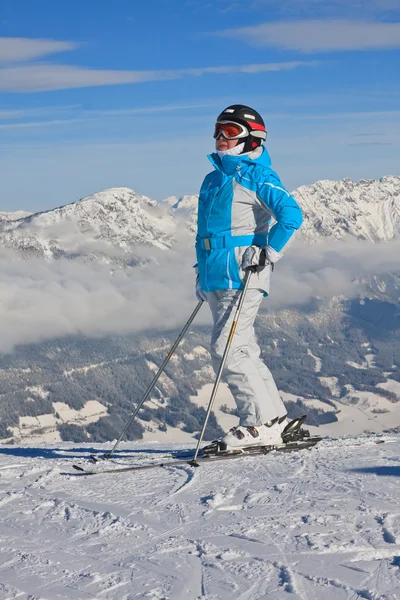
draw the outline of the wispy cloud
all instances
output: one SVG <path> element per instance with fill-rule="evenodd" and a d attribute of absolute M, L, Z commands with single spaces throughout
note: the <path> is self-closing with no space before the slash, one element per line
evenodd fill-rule
<path fill-rule="evenodd" d="M 119 118 L 132 117 L 142 115 L 153 115 L 166 112 L 171 113 L 175 112 L 180 114 L 184 111 L 196 110 L 206 108 L 214 107 L 217 103 L 195 103 L 186 105 L 159 105 L 143 107 L 136 107 L 120 109 L 93 109 L 85 110 L 79 105 L 70 105 L 50 106 L 34 109 L 0 110 L 0 130 L 18 130 L 39 128 L 46 127 L 55 127 L 81 123 L 94 123 L 110 118 Z M 61 119 L 54 117 L 65 114 L 69 117 Z M 48 116 L 47 120 L 40 120 L 39 117 Z"/>
<path fill-rule="evenodd" d="M 0 38 L 0 63 L 7 63 L 20 62 L 46 56 L 50 54 L 74 50 L 78 48 L 80 44 L 73 42 L 69 42 L 39 39 L 19 38 Z"/>
<path fill-rule="evenodd" d="M 390 118 L 395 117 L 395 118 L 400 116 L 400 110 L 393 110 L 391 111 L 357 111 L 342 113 L 328 113 L 317 115 L 302 115 L 302 118 L 312 120 L 316 120 L 335 119 L 339 120 L 344 119 L 357 119 L 380 118 Z M 298 115 L 292 115 L 296 118 L 298 118 Z"/>
<path fill-rule="evenodd" d="M 7 131 L 30 129 L 38 129 L 52 127 L 69 126 L 74 124 L 103 122 L 105 119 L 114 118 L 134 117 L 136 115 L 153 115 L 158 113 L 180 111 L 213 106 L 215 104 L 206 104 L 200 105 L 187 106 L 143 108 L 78 111 L 79 116 L 62 119 L 34 120 L 17 122 L 15 121 L 8 123 L 0 124 L 0 130 Z M 382 120 L 386 120 L 400 117 L 400 111 L 372 111 L 364 113 L 355 112 L 343 113 L 329 113 L 318 115 L 300 114 L 294 113 L 269 113 L 269 119 L 276 122 L 281 121 L 295 120 L 304 122 L 311 121 L 322 121 L 361 120 L 371 118 Z M 356 135 L 363 136 L 380 136 L 387 134 L 367 133 Z"/>
<path fill-rule="evenodd" d="M 278 3 L 274 0 L 252 0 L 249 6 L 253 9 L 268 7 L 274 10 L 278 10 L 282 13 L 322 15 L 359 15 L 361 10 L 364 15 L 369 15 L 396 12 L 400 10 L 400 0 L 353 0 L 350 2 L 347 0 L 282 0 Z M 222 2 L 227 2 L 230 0 L 219 0 Z"/>
<path fill-rule="evenodd" d="M 365 146 L 369 147 L 380 146 L 389 146 L 394 145 L 390 142 L 358 142 L 354 143 L 350 143 L 347 145 L 352 146 Z"/>
<path fill-rule="evenodd" d="M 38 128 L 62 126 L 74 124 L 81 123 L 85 121 L 85 119 L 57 119 L 59 120 L 37 121 L 33 121 L 18 123 L 0 124 L 0 130 L 17 130 Z"/>
<path fill-rule="evenodd" d="M 254 46 L 273 47 L 285 50 L 293 50 L 308 53 L 359 50 L 378 50 L 400 48 L 400 23 L 392 23 L 346 20 L 330 20 L 315 19 L 311 20 L 280 21 L 263 23 L 255 26 L 224 30 L 215 34 L 220 36 L 244 41 Z"/>
<path fill-rule="evenodd" d="M 302 67 L 314 67 L 318 65 L 319 61 L 294 61 L 290 62 L 255 64 L 231 66 L 221 66 L 168 70 L 138 71 L 106 70 L 97 70 L 65 65 L 32 65 L 0 69 L 0 90 L 11 92 L 39 92 L 66 89 L 123 84 L 135 84 L 153 81 L 173 80 L 185 77 L 198 77 L 209 74 L 224 74 L 243 73 L 254 74 L 264 72 L 271 72 L 286 71 Z"/>
<path fill-rule="evenodd" d="M 52 114 L 70 113 L 70 112 L 80 108 L 80 105 L 60 105 L 58 106 L 45 106 L 38 108 L 14 109 L 0 110 L 0 120 L 6 121 L 9 120 L 20 120 L 28 118 L 35 118 L 45 116 Z"/>

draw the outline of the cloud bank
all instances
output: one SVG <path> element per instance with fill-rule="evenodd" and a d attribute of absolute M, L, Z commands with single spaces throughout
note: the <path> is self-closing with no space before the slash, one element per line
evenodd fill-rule
<path fill-rule="evenodd" d="M 390 242 L 374 243 L 350 238 L 339 241 L 324 241 L 310 246 L 300 241 L 287 250 L 285 259 L 279 262 L 272 280 L 271 294 L 267 301 L 270 307 L 276 309 L 293 307 L 308 303 L 314 297 L 331 298 L 337 296 L 353 298 L 366 292 L 361 280 L 375 276 L 380 277 L 395 273 L 400 274 L 399 262 L 400 242 L 399 238 Z"/>
<path fill-rule="evenodd" d="M 110 265 L 64 260 L 46 261 L 39 259 L 20 260 L 17 255 L 3 248 L 0 252 L 0 317 L 2 324 L 2 335 L 0 339 L 0 352 L 11 352 L 18 344 L 35 343 L 63 336 L 80 334 L 93 337 L 176 328 L 182 328 L 197 303 L 194 293 L 194 275 L 192 266 L 195 261 L 193 238 L 180 227 L 179 241 L 171 251 L 158 251 L 147 247 L 135 248 L 135 253 L 151 261 L 147 265 L 129 270 L 111 269 Z M 285 258 L 279 262 L 273 275 L 270 296 L 262 305 L 267 309 L 293 308 L 302 306 L 315 296 L 329 298 L 336 296 L 356 297 L 362 292 L 360 278 L 399 271 L 398 259 L 400 248 L 400 240 L 378 244 L 352 240 L 308 245 L 299 241 L 287 250 Z M 208 306 L 204 305 L 197 319 L 198 325 L 211 323 Z"/>

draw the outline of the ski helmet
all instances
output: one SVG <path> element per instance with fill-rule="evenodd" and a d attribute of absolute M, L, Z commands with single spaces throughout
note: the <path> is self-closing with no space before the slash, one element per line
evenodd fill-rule
<path fill-rule="evenodd" d="M 267 133 L 264 121 L 259 113 L 250 107 L 243 105 L 231 105 L 223 110 L 217 118 L 216 125 L 216 132 L 217 132 L 217 123 L 236 123 L 244 127 L 247 132 L 247 135 L 243 134 L 237 137 L 245 143 L 244 148 L 242 153 L 250 152 L 260 146 L 267 136 Z M 215 132 L 214 137 L 218 137 Z"/>

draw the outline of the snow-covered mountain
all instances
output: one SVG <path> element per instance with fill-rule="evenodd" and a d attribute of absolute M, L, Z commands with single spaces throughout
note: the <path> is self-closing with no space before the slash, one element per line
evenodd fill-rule
<path fill-rule="evenodd" d="M 312 185 L 302 186 L 296 189 L 292 193 L 302 208 L 304 215 L 304 223 L 299 233 L 299 237 L 309 242 L 315 242 L 319 240 L 328 238 L 340 240 L 347 235 L 376 242 L 390 240 L 400 233 L 400 176 L 386 176 L 379 180 L 361 180 L 356 182 L 346 179 L 339 181 L 322 180 Z M 193 195 L 180 198 L 170 197 L 168 202 L 176 214 L 185 214 L 190 215 L 190 225 L 192 229 L 196 221 L 198 196 Z"/>
<path fill-rule="evenodd" d="M 32 214 L 32 213 L 26 211 L 18 210 L 20 211 L 10 212 L 0 212 L 0 222 L 5 221 L 12 221 L 21 219 L 26 217 Z"/>
<path fill-rule="evenodd" d="M 331 181 L 320 181 L 314 184 L 297 188 L 293 193 L 304 211 L 305 221 L 301 229 L 302 238 L 310 242 L 315 242 L 322 238 L 340 239 L 347 235 L 376 242 L 391 240 L 400 233 L 400 176 L 388 176 L 378 180 L 362 180 L 356 183 L 348 179 L 339 182 Z"/>
<path fill-rule="evenodd" d="M 113 188 L 87 197 L 66 206 L 12 220 L 7 219 L 0 223 L 0 244 L 29 254 L 48 258 L 61 256 L 75 258 L 86 257 L 112 260 L 113 253 L 130 261 L 137 245 L 146 245 L 165 250 L 174 246 L 176 230 L 184 224 L 191 233 L 195 232 L 197 208 L 197 196 L 170 197 L 164 202 L 158 203 L 127 188 Z M 400 233 L 400 177 L 388 176 L 378 181 L 372 180 L 355 182 L 344 180 L 339 182 L 323 181 L 296 189 L 293 193 L 304 211 L 304 224 L 299 235 L 309 243 L 328 238 L 340 239 L 346 235 L 373 241 L 391 240 Z"/>
<path fill-rule="evenodd" d="M 258 331 L 264 356 L 275 375 L 292 417 L 307 411 L 310 423 L 331 429 L 338 419 L 354 430 L 352 423 L 357 422 L 357 431 L 375 431 L 400 424 L 397 401 L 400 396 L 400 316 L 395 302 L 399 295 L 399 277 L 381 272 L 376 281 L 368 282 L 367 299 L 317 298 L 305 309 L 287 308 L 259 316 Z M 123 421 L 130 413 L 132 401 L 140 396 L 175 338 L 176 330 L 161 333 L 155 325 L 141 334 L 107 336 L 98 334 L 92 339 L 79 334 L 79 319 L 72 336 L 20 346 L 14 354 L 0 356 L 0 438 L 34 439 L 46 434 L 48 440 L 100 441 L 118 436 Z M 126 188 L 114 188 L 85 198 L 67 206 L 0 224 L 0 245 L 18 250 L 19 256 L 52 259 L 47 263 L 57 270 L 57 258 L 69 258 L 68 265 L 80 260 L 107 263 L 105 271 L 114 273 L 118 269 L 108 269 L 109 264 L 128 268 L 127 288 L 133 290 L 142 256 L 162 255 L 158 293 L 165 289 L 160 306 L 166 305 L 171 313 L 177 310 L 173 295 L 179 282 L 187 277 L 180 289 L 181 295 L 192 283 L 193 238 L 198 196 L 186 196 L 157 203 Z M 339 248 L 345 235 L 370 244 L 392 240 L 400 234 L 400 177 L 391 176 L 375 181 L 320 182 L 293 191 L 304 211 L 305 222 L 299 236 L 313 245 L 302 245 L 312 250 L 316 242 L 333 241 Z M 131 437 L 141 435 L 150 440 L 165 434 L 179 440 L 191 439 L 199 429 L 207 394 L 202 392 L 213 379 L 208 352 L 208 330 L 191 331 L 180 347 Z M 4 288 L 24 282 L 16 304 L 29 296 L 31 274 L 13 268 Z M 64 292 L 64 278 L 68 284 L 68 271 L 54 279 L 50 269 L 46 302 L 57 302 Z M 225 428 L 233 406 L 218 405 L 211 431 L 215 435 L 220 427 Z M 171 258 L 184 230 L 187 236 L 178 263 Z M 66 320 L 65 312 L 49 311 L 49 319 Z M 273 275 L 276 283 L 284 272 L 284 266 Z M 135 319 L 136 293 L 129 318 Z M 25 312 L 27 326 L 36 312 Z M 141 283 L 146 287 L 146 271 L 141 269 Z M 171 272 L 178 273 L 170 290 Z M 5 296 L 4 307 L 15 305 Z M 75 286 L 78 298 L 85 287 Z M 139 303 L 151 302 L 144 294 Z M 39 272 L 39 294 L 43 283 Z M 96 269 L 92 278 L 99 280 Z"/>
<path fill-rule="evenodd" d="M 110 261 L 115 254 L 131 257 L 137 245 L 148 245 L 164 250 L 170 248 L 174 241 L 175 222 L 167 212 L 164 206 L 127 188 L 113 188 L 84 198 L 71 204 L 47 211 L 38 213 L 12 221 L 6 221 L 0 224 L 0 238 L 2 245 L 21 251 L 22 253 L 46 258 L 57 257 L 66 257 L 77 258 L 81 256 L 100 257 L 102 261 L 106 260 L 108 253 Z"/>

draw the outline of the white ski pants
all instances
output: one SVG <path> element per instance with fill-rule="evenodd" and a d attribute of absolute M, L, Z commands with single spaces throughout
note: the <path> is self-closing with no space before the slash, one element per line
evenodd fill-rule
<path fill-rule="evenodd" d="M 264 296 L 262 291 L 258 289 L 248 289 L 246 295 L 226 362 L 224 372 L 224 377 L 236 402 L 241 426 L 259 426 L 275 418 L 284 416 L 287 412 L 280 396 L 271 372 L 260 358 L 260 348 L 257 343 L 254 328 L 254 322 L 262 300 Z M 241 290 L 220 290 L 213 292 L 207 292 L 207 298 L 212 314 L 214 323 L 211 341 L 211 354 L 214 371 L 218 372 L 241 293 Z"/>

